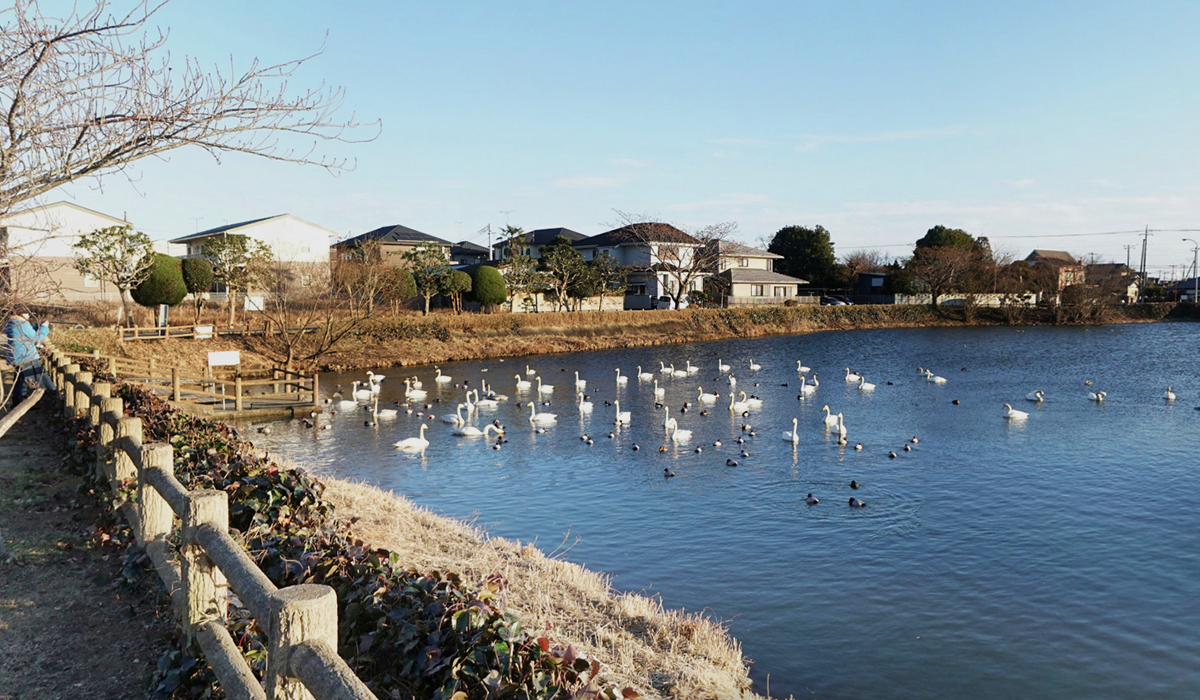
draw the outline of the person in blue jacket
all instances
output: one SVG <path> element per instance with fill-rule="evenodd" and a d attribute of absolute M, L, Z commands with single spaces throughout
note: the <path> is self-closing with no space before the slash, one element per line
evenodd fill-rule
<path fill-rule="evenodd" d="M 50 326 L 49 322 L 44 322 L 35 327 L 29 322 L 28 314 L 15 314 L 5 326 L 5 335 L 7 339 L 5 358 L 17 374 L 13 394 L 14 403 L 21 401 L 38 385 L 52 391 L 55 387 L 45 373 L 37 345 L 48 337 Z"/>

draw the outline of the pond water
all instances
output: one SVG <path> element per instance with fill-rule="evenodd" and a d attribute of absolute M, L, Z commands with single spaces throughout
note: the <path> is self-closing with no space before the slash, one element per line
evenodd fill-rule
<path fill-rule="evenodd" d="M 454 412 L 461 380 L 493 382 L 495 390 L 516 398 L 514 375 L 529 366 L 556 387 L 539 411 L 558 413 L 558 422 L 541 434 L 530 427 L 529 408 L 508 403 L 479 412 L 477 427 L 497 419 L 508 428 L 502 450 L 491 450 L 492 439 L 455 437 L 441 419 L 430 424 L 425 454 L 397 451 L 392 443 L 415 434 L 422 418 L 404 413 L 370 428 L 353 409 L 322 418 L 330 430 L 306 430 L 298 421 L 279 425 L 254 443 L 321 471 L 373 482 L 447 515 L 475 519 L 495 535 L 536 542 L 547 552 L 567 541 L 569 559 L 614 575 L 616 587 L 660 595 L 665 605 L 706 612 L 727 622 L 751 660 L 756 687 L 778 697 L 863 698 L 1198 698 L 1200 685 L 1200 510 L 1196 505 L 1200 434 L 1197 324 L 1148 324 L 1081 328 L 1044 327 L 854 331 L 441 365 L 454 382 L 438 385 L 430 368 L 383 370 L 382 404 L 403 397 L 402 373 L 420 376 L 438 415 Z M 658 379 L 674 418 L 695 437 L 679 444 L 665 438 L 651 383 L 634 377 L 638 365 Z M 717 359 L 732 365 L 738 388 L 764 400 L 747 418 L 726 409 L 728 385 Z M 844 414 L 849 446 L 841 446 L 822 427 L 823 405 Z M 796 359 L 813 368 L 821 382 L 813 396 L 799 401 Z M 677 411 L 685 401 L 696 402 L 698 386 L 722 396 L 708 414 Z M 574 371 L 587 381 L 594 412 L 582 415 L 575 404 Z M 681 367 L 689 360 L 703 369 L 685 379 L 659 373 L 659 361 Z M 847 365 L 878 386 L 866 394 L 842 379 Z M 632 425 L 613 431 L 614 399 L 632 413 Z M 357 373 L 322 376 L 326 389 L 365 376 Z M 1005 402 L 1030 414 L 1023 422 L 1002 417 Z M 925 366 L 948 380 L 937 385 L 916 373 Z M 798 418 L 797 445 L 780 439 Z M 1034 389 L 1046 392 L 1043 404 L 1024 400 Z M 631 379 L 621 387 L 614 381 L 617 366 Z M 1104 403 L 1089 401 L 1088 391 L 1106 391 Z M 1162 396 L 1170 384 L 1180 397 L 1170 404 Z M 745 422 L 757 432 L 739 446 Z M 851 496 L 867 502 L 864 508 L 848 507 Z"/>

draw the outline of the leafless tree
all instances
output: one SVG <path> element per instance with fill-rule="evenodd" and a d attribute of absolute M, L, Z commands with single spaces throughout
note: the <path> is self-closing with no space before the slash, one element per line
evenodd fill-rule
<path fill-rule="evenodd" d="M 940 296 L 956 288 L 959 283 L 963 281 L 974 264 L 977 256 L 976 252 L 970 248 L 953 246 L 918 247 L 908 265 L 913 275 L 928 286 L 931 293 L 933 306 L 937 306 Z"/>
<path fill-rule="evenodd" d="M 856 285 L 859 273 L 884 272 L 890 260 L 884 253 L 878 250 L 860 250 L 846 254 L 842 258 L 842 284 L 852 288 Z"/>
<path fill-rule="evenodd" d="M 284 161 L 314 164 L 334 172 L 353 166 L 351 162 L 318 154 L 318 142 L 373 139 L 379 125 L 334 118 L 343 100 L 343 89 L 323 85 L 294 92 L 287 80 L 317 54 L 279 63 L 250 62 L 246 65 L 207 70 L 194 58 L 173 59 L 167 48 L 168 32 L 150 24 L 165 2 L 142 0 L 125 13 L 111 8 L 108 0 L 85 0 L 80 4 L 67 4 L 61 16 L 48 16 L 37 0 L 18 0 L 0 12 L 0 185 L 0 213 L 12 211 L 16 205 L 77 179 L 125 172 L 136 160 L 187 145 L 202 147 L 219 160 L 222 152 L 242 152 Z"/>
<path fill-rule="evenodd" d="M 690 291 L 701 289 L 703 280 L 719 271 L 721 242 L 731 240 L 738 227 L 736 222 L 723 222 L 689 230 L 667 223 L 652 215 L 641 215 L 615 210 L 618 218 L 614 228 L 623 229 L 631 239 L 644 245 L 650 254 L 646 263 L 638 271 L 665 276 L 670 282 L 668 291 L 677 309 L 682 298 Z"/>

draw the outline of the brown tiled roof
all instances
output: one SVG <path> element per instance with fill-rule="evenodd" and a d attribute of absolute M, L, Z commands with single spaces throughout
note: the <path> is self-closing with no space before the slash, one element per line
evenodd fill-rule
<path fill-rule="evenodd" d="M 572 244 L 577 247 L 606 246 L 614 246 L 622 244 L 653 243 L 676 243 L 700 245 L 701 241 L 669 224 L 656 222 L 648 222 L 629 225 L 578 241 Z"/>
<path fill-rule="evenodd" d="M 1036 249 L 1026 258 L 1026 261 L 1033 262 L 1044 262 L 1059 265 L 1079 265 L 1078 260 L 1069 253 L 1065 251 L 1060 251 Z"/>

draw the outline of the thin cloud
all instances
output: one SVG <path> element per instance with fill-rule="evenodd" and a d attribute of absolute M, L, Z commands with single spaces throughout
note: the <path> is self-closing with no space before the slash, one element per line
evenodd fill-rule
<path fill-rule="evenodd" d="M 857 135 L 802 135 L 800 144 L 796 145 L 796 150 L 803 152 L 813 151 L 824 145 L 834 143 L 880 143 L 934 139 L 958 136 L 963 134 L 966 130 L 958 125 L 944 128 L 914 130 Z"/>

